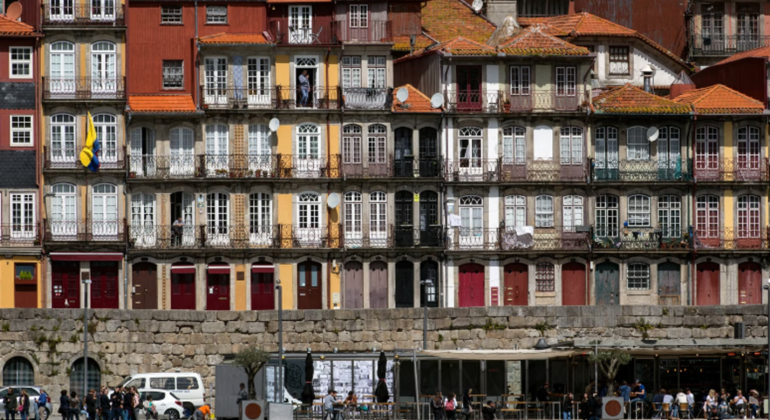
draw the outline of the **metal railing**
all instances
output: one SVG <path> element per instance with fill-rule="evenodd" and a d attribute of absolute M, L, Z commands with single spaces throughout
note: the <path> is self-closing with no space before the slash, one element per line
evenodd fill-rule
<path fill-rule="evenodd" d="M 456 160 L 447 160 L 444 165 L 446 180 L 452 182 L 497 182 L 499 179 L 499 165 L 500 159 L 464 158 Z"/>
<path fill-rule="evenodd" d="M 574 228 L 567 228 L 557 225 L 552 226 L 534 227 L 532 233 L 523 232 L 518 229 L 511 227 L 504 227 L 497 229 L 498 233 L 499 249 L 503 251 L 552 250 L 566 249 L 579 250 L 588 250 L 588 233 L 574 232 Z"/>
<path fill-rule="evenodd" d="M 386 162 L 376 163 L 372 162 L 350 163 L 342 162 L 342 172 L 345 177 L 350 178 L 414 178 L 418 177 L 423 178 L 437 178 L 442 177 L 442 159 L 438 157 L 422 158 L 416 158 L 412 156 L 406 157 L 402 159 L 394 160 L 391 155 Z"/>
<path fill-rule="evenodd" d="M 447 229 L 447 242 L 446 246 L 448 250 L 495 250 L 499 249 L 500 240 L 499 231 L 497 228 L 492 229 L 456 227 Z"/>
<path fill-rule="evenodd" d="M 693 35 L 691 39 L 691 55 L 700 56 L 728 56 L 740 52 L 751 50 L 762 47 L 770 46 L 770 36 L 762 36 L 757 33 L 753 34 L 727 35 L 711 35 L 698 32 Z"/>
<path fill-rule="evenodd" d="M 109 0 L 105 1 L 88 2 L 84 4 L 71 0 L 61 0 L 58 5 L 44 4 L 43 25 L 50 26 L 66 25 L 67 26 L 124 26 L 124 5 Z"/>
<path fill-rule="evenodd" d="M 391 226 L 394 240 L 393 245 L 397 248 L 430 247 L 443 248 L 445 245 L 445 236 L 444 227 L 440 225 L 432 225 L 422 228 L 411 225 L 403 225 L 399 226 Z"/>
<path fill-rule="evenodd" d="M 45 231 L 45 242 L 123 242 L 127 239 L 125 235 L 126 229 L 126 220 L 100 221 L 91 220 L 79 221 L 57 221 L 44 219 Z"/>
<path fill-rule="evenodd" d="M 648 160 L 632 160 L 622 159 L 618 161 L 597 161 L 592 159 L 591 163 L 592 173 L 592 180 L 599 182 L 610 182 L 614 181 L 631 182 L 653 182 L 660 181 L 664 182 L 691 181 L 693 176 L 692 163 L 692 159 L 683 159 L 674 161 Z"/>
<path fill-rule="evenodd" d="M 350 27 L 347 14 L 340 17 L 338 16 L 336 23 L 337 31 L 340 41 L 348 43 L 392 42 L 391 22 L 386 20 L 376 20 L 370 19 L 365 23 L 366 27 Z"/>
<path fill-rule="evenodd" d="M 43 77 L 43 99 L 52 100 L 64 99 L 79 100 L 122 100 L 126 98 L 125 89 L 125 76 L 117 76 L 108 77 L 71 77 L 57 78 Z"/>
<path fill-rule="evenodd" d="M 201 155 L 184 154 L 180 155 L 147 155 L 129 156 L 129 179 L 173 179 L 196 178 L 222 178 L 245 179 L 276 178 L 335 178 L 340 177 L 340 156 L 336 154 L 326 157 L 302 157 L 294 155 L 228 154 L 205 154 Z"/>
<path fill-rule="evenodd" d="M 557 160 L 519 160 L 504 158 L 492 159 L 470 158 L 469 159 L 447 160 L 444 165 L 445 180 L 449 182 L 501 182 L 505 183 L 516 182 L 586 182 L 586 163 L 572 164 L 562 164 Z"/>
<path fill-rule="evenodd" d="M 392 88 L 373 88 L 359 87 L 357 88 L 342 88 L 342 92 L 343 108 L 351 110 L 389 110 L 392 105 Z"/>
<path fill-rule="evenodd" d="M 501 112 L 502 108 L 501 106 L 502 92 L 497 90 L 463 90 L 445 89 L 446 105 L 447 112 L 487 112 L 494 113 Z"/>
<path fill-rule="evenodd" d="M 332 224 L 322 228 L 305 228 L 289 225 L 273 225 L 261 226 L 218 224 L 185 226 L 181 227 L 152 225 L 132 224 L 127 227 L 129 234 L 129 248 L 134 249 L 191 249 L 204 248 L 227 249 L 265 249 L 276 248 L 288 249 L 301 248 L 339 248 L 343 246 L 340 224 Z"/>
<path fill-rule="evenodd" d="M 325 19 L 314 15 L 312 27 L 294 27 L 289 25 L 288 18 L 280 18 L 276 20 L 272 20 L 269 25 L 270 29 L 270 33 L 272 37 L 278 45 L 334 45 L 339 44 L 339 37 L 337 33 L 338 24 L 330 19 Z"/>
<path fill-rule="evenodd" d="M 276 109 L 277 88 L 273 87 L 253 87 L 237 88 L 205 86 L 201 88 L 201 96 L 204 107 L 211 109 L 235 109 L 239 108 L 246 109 Z"/>
<path fill-rule="evenodd" d="M 694 248 L 701 250 L 706 250 L 710 249 L 719 250 L 764 250 L 768 249 L 768 235 L 770 228 L 761 226 L 755 229 L 749 228 L 727 228 L 716 230 L 694 230 Z"/>
<path fill-rule="evenodd" d="M 0 247 L 22 247 L 37 246 L 41 245 L 40 236 L 40 223 L 33 223 L 31 224 L 7 224 L 0 225 Z"/>
<path fill-rule="evenodd" d="M 359 232 L 345 225 L 344 238 L 344 247 L 350 249 L 388 248 L 393 246 L 392 241 L 393 237 L 392 230 L 392 226 L 382 226 L 373 230 L 368 225 L 363 227 Z"/>
<path fill-rule="evenodd" d="M 277 109 L 305 109 L 309 110 L 316 109 L 339 109 L 341 105 L 341 88 L 334 86 L 325 87 L 315 86 L 310 86 L 309 88 L 295 87 L 285 87 L 277 86 L 278 102 L 276 106 Z"/>
<path fill-rule="evenodd" d="M 79 158 L 79 148 L 76 148 L 73 143 L 73 147 L 65 148 L 44 146 L 44 169 L 50 170 L 53 169 L 72 169 L 81 170 L 85 169 L 82 164 Z M 101 150 L 99 154 L 100 170 L 106 170 L 113 169 L 120 170 L 126 168 L 125 151 L 125 147 L 119 147 L 116 149 L 108 149 L 102 139 Z"/>
<path fill-rule="evenodd" d="M 516 95 L 508 93 L 501 96 L 501 108 L 502 112 L 536 112 L 559 111 L 578 111 L 585 108 L 587 100 L 585 95 L 581 92 L 577 91 L 568 93 L 561 91 L 539 91 L 524 95 Z"/>
<path fill-rule="evenodd" d="M 762 182 L 768 180 L 768 159 L 757 157 L 724 158 L 720 159 L 714 158 L 695 157 L 693 174 L 698 182 Z"/>

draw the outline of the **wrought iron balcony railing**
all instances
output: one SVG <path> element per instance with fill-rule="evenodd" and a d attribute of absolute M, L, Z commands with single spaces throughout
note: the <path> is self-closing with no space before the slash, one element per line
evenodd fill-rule
<path fill-rule="evenodd" d="M 346 163 L 343 159 L 342 169 L 343 176 L 350 179 L 361 178 L 438 178 L 442 177 L 442 159 L 438 157 L 417 158 L 410 156 L 395 160 L 390 156 L 385 162 L 366 162 Z"/>
<path fill-rule="evenodd" d="M 116 75 L 108 77 L 65 77 L 59 78 L 43 77 L 43 99 L 48 100 L 123 100 L 126 98 L 125 87 L 125 77 Z"/>
<path fill-rule="evenodd" d="M 391 22 L 386 20 L 378 20 L 370 19 L 366 22 L 364 27 L 350 27 L 348 15 L 342 15 L 342 17 L 338 17 L 336 22 L 337 32 L 341 41 L 347 43 L 369 43 L 392 42 Z"/>
<path fill-rule="evenodd" d="M 578 91 L 568 93 L 563 91 L 537 91 L 524 95 L 507 93 L 502 96 L 500 109 L 504 112 L 545 112 L 558 111 L 562 112 L 583 110 L 587 105 L 586 95 Z"/>
<path fill-rule="evenodd" d="M 723 34 L 712 35 L 707 33 L 697 32 L 691 37 L 691 55 L 696 56 L 729 56 L 739 52 L 747 51 L 763 47 L 770 46 L 770 36 L 760 35 L 758 33 L 733 35 L 721 35 Z"/>
<path fill-rule="evenodd" d="M 343 108 L 351 110 L 390 110 L 392 103 L 392 88 L 371 88 L 360 87 L 356 88 L 342 88 Z"/>
<path fill-rule="evenodd" d="M 394 247 L 399 248 L 426 247 L 441 248 L 445 247 L 445 234 L 443 226 L 439 225 L 433 225 L 422 227 L 415 227 L 411 225 L 401 225 L 399 226 L 391 226 L 394 240 Z"/>
<path fill-rule="evenodd" d="M 296 88 L 281 86 L 258 88 L 232 88 L 224 85 L 207 85 L 200 88 L 203 107 L 207 109 L 304 109 L 308 110 L 319 109 L 340 109 L 342 102 L 342 95 L 341 88 L 334 86 L 327 87 L 311 86 L 307 88 L 297 87 Z"/>
<path fill-rule="evenodd" d="M 447 160 L 444 164 L 445 179 L 449 182 L 501 182 L 505 183 L 516 182 L 586 182 L 586 163 L 570 164 L 562 164 L 557 160 L 520 160 L 504 158 L 492 159 L 469 158 L 456 160 Z"/>
<path fill-rule="evenodd" d="M 461 90 L 449 89 L 445 91 L 446 102 L 446 108 L 448 112 L 482 112 L 497 113 L 502 111 L 502 92 L 495 90 Z"/>
<path fill-rule="evenodd" d="M 721 158 L 723 159 L 696 156 L 694 163 L 694 175 L 697 182 L 763 182 L 768 181 L 768 159 L 757 157 Z"/>
<path fill-rule="evenodd" d="M 615 181 L 624 182 L 666 182 L 691 181 L 693 176 L 692 163 L 692 159 L 683 159 L 674 161 L 648 160 L 632 160 L 622 159 L 618 161 L 601 161 L 591 160 L 592 176 L 592 180 L 598 182 L 611 182 Z"/>
<path fill-rule="evenodd" d="M 45 236 L 44 238 L 46 242 L 125 242 L 126 220 L 124 219 L 104 221 L 91 220 L 79 221 L 60 221 L 44 219 L 45 231 Z"/>
<path fill-rule="evenodd" d="M 72 147 L 58 147 L 44 146 L 44 169 L 49 170 L 56 170 L 60 169 L 67 170 L 71 169 L 76 170 L 81 170 L 85 169 L 79 159 L 79 150 L 73 143 Z M 123 170 L 126 168 L 125 152 L 125 147 L 119 147 L 116 149 L 108 148 L 102 139 L 101 150 L 99 154 L 100 170 Z"/>
<path fill-rule="evenodd" d="M 40 223 L 32 223 L 30 224 L 6 224 L 0 225 L 0 247 L 22 247 L 41 246 L 41 237 Z"/>
<path fill-rule="evenodd" d="M 336 21 L 331 20 L 331 16 L 311 16 L 313 21 L 311 27 L 299 27 L 290 25 L 288 17 L 278 18 L 273 18 L 269 25 L 270 29 L 269 33 L 278 45 L 337 45 L 340 41 L 337 31 L 339 26 Z"/>
<path fill-rule="evenodd" d="M 44 4 L 43 25 L 48 26 L 124 26 L 124 5 L 113 1 L 108 0 L 103 2 L 99 1 L 80 3 L 73 0 L 61 0 L 53 4 L 48 3 Z"/>
<path fill-rule="evenodd" d="M 768 250 L 768 231 L 770 227 L 764 227 L 757 225 L 753 227 L 726 228 L 717 230 L 709 229 L 694 229 L 694 248 L 701 250 Z"/>

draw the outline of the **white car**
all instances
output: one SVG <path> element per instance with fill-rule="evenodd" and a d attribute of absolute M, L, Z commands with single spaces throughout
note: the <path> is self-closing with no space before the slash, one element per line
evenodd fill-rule
<path fill-rule="evenodd" d="M 162 390 L 141 390 L 139 393 L 143 406 L 147 406 L 147 396 L 152 396 L 152 401 L 156 408 L 159 418 L 167 417 L 170 420 L 178 420 L 184 416 L 184 408 L 181 400 L 171 392 Z"/>
<path fill-rule="evenodd" d="M 4 401 L 8 393 L 9 388 L 13 388 L 14 393 L 17 397 L 17 403 L 20 401 L 21 391 L 25 390 L 30 398 L 30 418 L 36 418 L 38 414 L 37 412 L 33 412 L 36 403 L 39 397 L 41 388 L 39 387 L 24 385 L 17 386 L 10 386 L 0 387 L 0 412 L 5 412 Z M 46 418 L 51 415 L 52 410 L 51 397 L 49 393 L 49 399 L 46 404 Z"/>
<path fill-rule="evenodd" d="M 200 374 L 191 372 L 167 372 L 165 373 L 148 373 L 136 374 L 126 378 L 118 385 L 122 387 L 136 387 L 140 393 L 149 390 L 160 390 L 174 393 L 182 403 L 183 407 L 191 414 L 199 407 L 205 404 L 205 388 Z"/>

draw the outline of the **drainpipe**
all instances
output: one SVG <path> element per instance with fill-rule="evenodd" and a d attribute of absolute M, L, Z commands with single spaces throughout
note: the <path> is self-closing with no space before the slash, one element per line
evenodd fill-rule
<path fill-rule="evenodd" d="M 124 309 L 128 309 L 128 266 L 128 243 L 130 238 L 126 238 L 124 256 Z M 124 189 L 125 213 L 128 213 L 130 207 L 128 189 L 127 181 L 130 168 L 127 167 L 123 183 Z M 129 132 L 129 127 L 132 116 L 130 112 L 124 120 L 124 140 Z M 124 153 L 124 161 L 126 158 L 126 153 Z M 129 230 L 126 234 L 130 233 L 130 227 Z"/>
<path fill-rule="evenodd" d="M 446 255 L 446 247 L 445 245 L 443 253 L 444 259 L 443 269 L 444 275 L 444 280 L 443 287 L 444 291 L 442 301 L 443 299 L 443 307 L 447 307 L 448 291 L 448 278 L 447 269 L 448 259 Z M 439 152 L 447 153 L 448 151 L 448 127 L 444 124 L 445 114 L 445 105 L 442 110 L 440 122 L 439 133 L 443 131 L 444 137 L 444 150 Z M 448 233 L 448 218 L 446 206 L 446 185 L 444 181 L 441 182 L 441 190 L 443 198 L 442 202 L 444 215 L 444 227 Z M 440 85 L 445 95 L 446 91 L 446 83 L 447 73 L 449 70 L 449 65 L 442 71 L 441 67 L 443 64 L 443 57 L 440 56 L 440 72 L 441 81 Z M 447 161 L 448 157 L 439 153 L 439 156 L 443 156 L 443 160 L 442 165 Z M 446 168 L 442 166 L 442 174 L 444 176 Z M 444 239 L 446 242 L 446 233 Z M 441 142 L 439 142 L 440 147 Z"/>
<path fill-rule="evenodd" d="M 198 28 L 198 4 L 197 0 L 195 0 L 194 3 L 195 32 L 196 53 L 193 61 L 194 63 L 195 85 L 193 90 L 196 100 L 196 110 L 200 110 L 199 73 L 199 64 L 200 46 L 198 42 L 199 35 Z"/>
<path fill-rule="evenodd" d="M 447 287 L 445 279 L 446 279 L 446 249 L 444 245 L 444 249 L 439 257 L 438 263 L 441 265 L 441 269 L 437 272 L 439 285 L 437 285 L 436 290 L 442 290 L 441 297 L 441 307 L 446 307 L 446 297 L 447 293 L 446 291 Z M 446 194 L 444 181 L 443 183 L 442 181 L 440 191 L 440 203 L 442 203 L 442 209 L 444 222 L 443 225 L 445 230 L 444 235 L 444 240 L 446 243 L 446 236 L 448 231 L 446 205 Z M 444 129 L 444 112 L 443 109 L 439 121 L 439 128 L 437 133 L 441 133 Z M 437 146 L 439 147 L 438 156 L 442 156 L 441 143 L 437 141 Z M 442 176 L 443 174 L 443 168 L 439 166 Z M 439 287 L 441 284 L 441 289 Z"/>
<path fill-rule="evenodd" d="M 34 131 L 38 133 L 37 139 L 34 143 L 37 164 L 39 169 L 36 174 L 36 184 L 38 187 L 38 214 L 42 215 L 45 208 L 45 199 L 43 187 L 42 169 L 44 165 L 45 159 L 44 153 L 41 153 L 41 143 L 44 136 L 40 134 L 40 129 Z M 51 289 L 47 287 L 42 287 L 43 281 L 41 280 L 46 278 L 44 246 L 44 239 L 45 225 L 39 224 L 38 233 L 40 248 L 40 274 L 38 282 L 41 286 L 41 307 L 47 307 L 46 291 Z M 34 83 L 35 89 L 35 119 L 39 124 L 42 120 L 41 89 L 40 83 L 41 77 L 40 71 L 36 65 L 32 72 L 35 76 L 36 83 Z M 37 36 L 35 40 L 34 57 L 35 63 L 39 63 L 40 57 L 41 40 Z M 37 220 L 42 221 L 42 216 Z M 45 148 L 42 148 L 44 152 Z"/>
<path fill-rule="evenodd" d="M 690 278 L 690 285 L 688 293 L 688 304 L 695 305 L 695 293 L 696 271 L 695 262 L 697 255 L 697 248 L 695 247 L 696 239 L 696 231 L 695 227 L 696 215 L 696 203 L 697 181 L 697 177 L 695 174 L 695 169 L 696 165 L 693 161 L 693 184 L 691 202 L 692 209 L 691 210 L 691 221 L 693 229 L 693 234 L 691 238 L 693 246 L 691 263 Z M 696 141 L 695 142 L 697 127 L 697 116 L 693 116 L 692 143 L 692 150 L 695 151 Z"/>

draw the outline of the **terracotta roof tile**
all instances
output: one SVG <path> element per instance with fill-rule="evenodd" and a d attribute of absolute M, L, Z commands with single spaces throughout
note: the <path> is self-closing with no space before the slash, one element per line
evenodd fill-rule
<path fill-rule="evenodd" d="M 590 51 L 587 48 L 574 45 L 547 33 L 546 32 L 546 27 L 541 25 L 534 25 L 524 30 L 499 47 L 502 52 L 513 55 L 589 55 Z"/>
<path fill-rule="evenodd" d="M 403 104 L 397 100 L 396 95 L 400 87 L 393 90 L 393 101 L 392 112 L 398 112 L 423 113 L 436 112 L 441 112 L 441 109 L 433 108 L 430 103 L 430 98 L 408 83 L 404 87 L 410 92 L 407 101 Z"/>
<path fill-rule="evenodd" d="M 441 42 L 446 42 L 454 38 L 461 36 L 480 43 L 485 43 L 496 29 L 495 25 L 482 16 L 473 11 L 468 4 L 461 0 L 430 0 L 422 10 L 422 25 L 426 33 L 431 37 Z"/>
<path fill-rule="evenodd" d="M 200 43 L 206 45 L 238 44 L 250 45 L 257 44 L 264 44 L 266 45 L 271 43 L 261 34 L 237 34 L 219 33 L 198 38 Z"/>
<path fill-rule="evenodd" d="M 498 54 L 496 49 L 490 46 L 461 37 L 458 37 L 439 45 L 438 49 L 444 52 L 460 56 L 483 56 L 494 55 Z"/>
<path fill-rule="evenodd" d="M 653 94 L 648 93 L 641 89 L 626 83 L 625 86 L 618 87 L 610 89 L 596 97 L 592 101 L 593 105 L 596 110 L 604 113 L 623 114 L 689 114 L 692 110 L 690 105 L 676 102 Z"/>
<path fill-rule="evenodd" d="M 128 104 L 131 113 L 193 113 L 197 111 L 191 95 L 179 94 L 177 95 L 129 95 L 128 100 Z"/>
<path fill-rule="evenodd" d="M 756 100 L 723 85 L 720 84 L 709 87 L 688 91 L 674 99 L 675 102 L 691 105 L 698 114 L 759 114 L 763 113 L 765 108 L 763 104 Z"/>
<path fill-rule="evenodd" d="M 739 53 L 735 54 L 728 58 L 717 63 L 716 65 L 724 64 L 735 61 L 745 58 L 752 57 L 758 57 L 765 58 L 770 60 L 770 46 L 766 47 L 763 47 Z"/>
<path fill-rule="evenodd" d="M 24 23 L 12 20 L 3 15 L 0 15 L 0 35 L 7 35 L 16 36 L 31 35 L 29 36 L 40 35 L 35 32 L 33 27 Z"/>
<path fill-rule="evenodd" d="M 394 36 L 393 39 L 394 44 L 392 48 L 393 51 L 410 51 L 410 36 Z M 437 43 L 435 41 L 426 35 L 422 34 L 415 37 L 415 51 L 424 49 Z"/>

